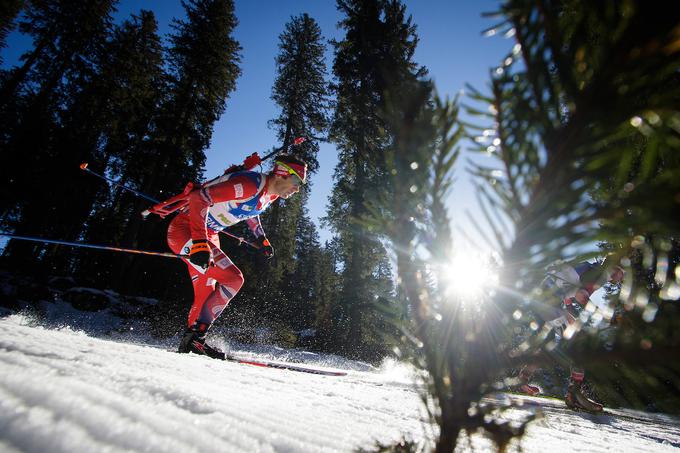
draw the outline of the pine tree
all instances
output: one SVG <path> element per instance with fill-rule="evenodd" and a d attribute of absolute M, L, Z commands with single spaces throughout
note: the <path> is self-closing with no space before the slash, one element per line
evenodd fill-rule
<path fill-rule="evenodd" d="M 600 395 L 621 393 L 617 401 L 638 405 L 650 391 L 664 410 L 676 411 L 680 371 L 674 353 L 678 346 L 677 278 L 678 250 L 678 135 L 679 54 L 676 14 L 645 2 L 542 2 L 509 0 L 500 7 L 502 22 L 488 33 L 513 35 L 518 43 L 492 74 L 488 96 L 470 87 L 471 97 L 481 105 L 468 108 L 484 124 L 467 126 L 477 150 L 488 157 L 489 163 L 473 166 L 483 201 L 479 211 L 487 218 L 492 236 L 487 240 L 501 251 L 500 285 L 470 309 L 446 292 L 447 282 L 437 271 L 436 262 L 447 262 L 450 240 L 441 189 L 451 182 L 446 171 L 453 155 L 450 146 L 458 133 L 441 135 L 439 141 L 418 134 L 424 121 L 393 119 L 404 133 L 395 142 L 395 170 L 400 182 L 384 211 L 397 217 L 389 217 L 403 291 L 411 307 L 411 323 L 406 325 L 415 339 L 404 349 L 422 370 L 440 433 L 435 451 L 453 452 L 461 433 L 483 429 L 503 451 L 513 437 L 523 435 L 526 424 L 508 425 L 497 421 L 494 405 L 479 405 L 482 396 L 512 383 L 508 372 L 522 363 L 549 364 L 561 357 L 588 369 Z M 612 293 L 609 301 L 622 304 L 621 326 L 603 337 L 596 328 L 608 325 L 615 306 L 599 310 L 592 306 L 566 332 L 557 352 L 548 327 L 536 312 L 554 300 L 540 286 L 549 266 L 561 260 L 570 262 L 600 255 L 596 243 L 603 243 L 628 271 L 619 295 Z M 410 161 L 420 165 L 432 144 L 436 146 L 426 177 L 406 170 Z M 444 133 L 454 112 L 436 107 L 435 129 Z M 429 250 L 421 260 L 409 256 L 419 245 Z M 428 187 L 429 197 L 423 197 L 420 187 Z M 420 205 L 425 208 L 423 220 L 417 214 Z"/>
<path fill-rule="evenodd" d="M 2 151 L 23 157 L 21 166 L 3 167 L 2 181 L 12 198 L 2 207 L 14 210 L 12 227 L 18 233 L 50 236 L 57 226 L 67 225 L 74 220 L 69 218 L 67 211 L 59 208 L 73 202 L 69 187 L 61 182 L 70 175 L 75 176 L 84 149 L 61 148 L 65 124 L 65 118 L 96 70 L 96 56 L 110 29 L 113 0 L 93 0 L 85 2 L 69 3 L 45 0 L 31 2 L 26 9 L 24 18 L 19 22 L 19 29 L 33 37 L 35 48 L 24 56 L 24 64 L 19 68 L 15 68 L 0 90 L 4 94 L 1 101 L 3 118 L 14 118 L 6 123 L 10 128 L 3 136 Z M 30 265 L 35 263 L 45 247 L 32 244 L 16 244 L 11 242 L 4 252 L 19 266 L 24 262 Z"/>
<path fill-rule="evenodd" d="M 0 51 L 6 47 L 6 40 L 8 36 L 14 28 L 14 22 L 24 5 L 24 0 L 11 0 L 3 3 L 0 7 Z M 4 63 L 2 58 L 0 55 L 0 64 Z"/>
<path fill-rule="evenodd" d="M 314 296 L 312 300 L 314 313 L 312 326 L 314 330 L 313 346 L 320 350 L 327 351 L 334 349 L 333 338 L 338 329 L 336 313 L 338 305 L 338 295 L 341 289 L 339 276 L 340 268 L 340 247 L 337 238 L 325 243 L 320 250 L 316 259 L 313 285 L 314 289 Z"/>
<path fill-rule="evenodd" d="M 326 220 L 341 239 L 343 260 L 343 279 L 338 310 L 337 339 L 346 354 L 361 354 L 361 343 L 370 331 L 366 307 L 372 307 L 375 273 L 385 253 L 373 230 L 362 230 L 361 223 L 368 213 L 369 200 L 386 189 L 384 152 L 393 137 L 386 130 L 383 114 L 390 96 L 397 96 L 404 82 L 424 77 L 427 72 L 413 61 L 417 38 L 411 18 L 405 18 L 405 7 L 398 1 L 340 1 L 336 4 L 345 17 L 339 24 L 346 34 L 342 41 L 334 41 L 335 51 L 334 65 L 336 104 L 330 135 L 339 148 L 339 162 L 335 170 L 335 183 Z"/>
<path fill-rule="evenodd" d="M 234 6 L 232 0 L 189 0 L 182 2 L 187 14 L 187 21 L 176 20 L 173 26 L 175 33 L 170 39 L 172 45 L 168 52 L 168 58 L 170 69 L 168 102 L 164 107 L 165 114 L 159 126 L 159 138 L 161 146 L 168 148 L 168 153 L 164 152 L 158 168 L 166 168 L 172 159 L 178 159 L 173 164 L 187 164 L 188 172 L 184 181 L 174 183 L 180 187 L 185 181 L 200 178 L 205 160 L 204 153 L 210 142 L 213 125 L 225 110 L 228 96 L 236 88 L 236 80 L 240 74 L 238 64 L 240 60 L 240 44 L 231 36 L 238 22 L 234 14 Z"/>
<path fill-rule="evenodd" d="M 285 30 L 279 37 L 279 52 L 276 58 L 276 77 L 271 97 L 281 110 L 280 114 L 269 122 L 275 129 L 283 149 L 289 149 L 296 137 L 305 137 L 305 141 L 291 149 L 292 153 L 307 161 L 310 175 L 316 173 L 318 167 L 317 154 L 319 150 L 318 140 L 326 132 L 328 101 L 326 79 L 325 47 L 320 28 L 314 19 L 305 14 L 293 17 L 285 26 Z M 276 249 L 276 254 L 265 275 L 260 275 L 257 302 L 274 310 L 270 315 L 283 321 L 281 310 L 289 303 L 284 287 L 288 278 L 295 272 L 300 260 L 306 258 L 297 254 L 296 233 L 303 217 L 311 186 L 311 182 L 302 188 L 299 195 L 288 200 L 279 200 L 262 217 L 263 225 L 269 239 Z"/>
<path fill-rule="evenodd" d="M 515 120 L 532 129 L 532 135 L 545 144 L 547 161 L 525 168 L 537 177 L 530 186 L 536 206 L 550 202 L 550 208 L 539 213 L 519 202 L 507 206 L 522 214 L 518 223 L 526 228 L 505 251 L 510 258 L 527 258 L 536 263 L 536 269 L 553 259 L 578 259 L 565 245 L 600 242 L 606 244 L 604 252 L 585 247 L 588 256 L 610 253 L 609 260 L 619 261 L 628 272 L 620 293 L 602 313 L 595 313 L 595 324 L 606 325 L 619 304 L 624 325 L 614 330 L 615 338 L 602 339 L 587 328 L 577 332 L 566 348 L 571 359 L 586 367 L 598 393 L 609 394 L 609 402 L 642 407 L 646 398 L 656 399 L 661 410 L 676 410 L 680 388 L 677 384 L 680 368 L 668 360 L 678 342 L 670 336 L 680 322 L 672 301 L 678 297 L 672 277 L 678 262 L 676 203 L 670 194 L 678 193 L 678 128 L 672 125 L 679 116 L 676 101 L 680 93 L 676 43 L 677 13 L 637 1 L 625 7 L 612 1 L 589 10 L 576 3 L 546 10 L 532 24 L 519 24 L 523 15 L 532 14 L 533 5 L 522 4 L 508 19 L 516 29 L 527 71 L 518 71 L 513 65 L 493 82 L 495 105 L 508 108 L 503 92 L 507 86 L 516 92 L 530 86 L 534 94 L 523 98 L 535 100 L 538 92 L 545 91 L 545 105 L 566 103 L 557 116 L 542 105 L 543 129 L 537 129 L 522 107 L 513 108 L 503 123 Z M 517 130 L 501 125 L 501 142 L 512 142 Z M 535 74 L 550 65 L 558 70 L 552 82 Z M 510 169 L 519 166 L 513 161 L 517 146 L 508 146 Z M 544 43 L 536 42 L 533 34 L 537 28 L 547 37 Z M 512 83 L 505 78 L 516 72 L 523 84 Z M 559 237 L 564 246 L 557 248 L 549 237 Z M 556 194 L 553 183 L 568 188 Z M 548 221 L 542 228 L 533 222 Z M 546 260 L 535 260 L 537 251 Z M 528 245 L 532 252 L 518 250 Z M 511 266 L 509 275 L 518 272 Z M 531 278 L 524 277 L 529 288 Z"/>
<path fill-rule="evenodd" d="M 281 291 L 284 296 L 285 305 L 281 306 L 282 310 L 281 316 L 295 331 L 312 328 L 314 323 L 314 301 L 319 289 L 315 285 L 317 279 L 316 274 L 320 271 L 316 268 L 321 250 L 318 234 L 315 226 L 309 217 L 308 213 L 305 208 L 298 218 L 295 239 L 295 252 L 291 258 L 295 260 L 295 267 L 293 271 L 287 274 L 281 285 Z"/>
<path fill-rule="evenodd" d="M 24 0 L 14 0 L 5 2 L 0 7 L 0 52 L 7 46 L 6 42 L 7 38 L 17 25 L 16 21 L 17 17 L 24 6 Z M 12 99 L 5 99 L 0 104 L 0 122 L 4 125 L 0 130 L 0 143 L 3 146 L 8 142 L 10 130 L 16 127 L 16 115 L 14 114 L 18 109 L 16 103 L 18 100 L 16 96 Z M 5 207 L 0 213 L 0 225 L 4 226 L 7 222 L 12 209 L 5 204 L 9 202 L 3 195 L 0 199 Z M 0 92 L 7 83 L 12 74 L 12 71 L 4 68 L 0 70 Z M 0 65 L 3 65 L 4 59 L 0 54 Z"/>
<path fill-rule="evenodd" d="M 435 451 L 452 451 L 460 429 L 475 426 L 463 424 L 468 415 L 460 411 L 458 407 L 467 407 L 464 400 L 477 397 L 472 390 L 479 385 L 474 376 L 468 377 L 462 372 L 468 368 L 473 368 L 488 358 L 474 346 L 474 338 L 461 313 L 470 312 L 449 296 L 446 287 L 447 278 L 442 278 L 439 263 L 445 263 L 453 250 L 445 204 L 451 184 L 451 172 L 459 154 L 458 143 L 464 133 L 458 121 L 457 101 L 443 101 L 435 97 L 433 106 L 428 85 L 414 84 L 389 108 L 388 128 L 394 131 L 394 141 L 387 153 L 390 187 L 384 198 L 377 201 L 373 208 L 372 223 L 390 239 L 396 256 L 399 286 L 395 304 L 397 309 L 392 318 L 402 336 L 398 342 L 393 339 L 399 355 L 424 371 L 421 377 L 428 387 L 422 398 L 435 408 L 431 413 L 431 420 L 440 426 L 440 434 Z"/>
<path fill-rule="evenodd" d="M 164 96 L 149 145 L 152 154 L 151 165 L 139 166 L 134 162 L 126 162 L 130 169 L 136 166 L 144 172 L 138 177 L 141 191 L 161 200 L 172 194 L 180 192 L 189 181 L 197 181 L 201 178 L 205 161 L 205 151 L 209 145 L 214 124 L 224 111 L 229 94 L 235 89 L 236 80 L 239 75 L 240 45 L 232 36 L 237 23 L 232 0 L 191 0 L 181 2 L 187 14 L 186 20 L 175 20 L 173 24 L 174 33 L 170 38 L 170 47 L 167 52 L 168 73 Z M 141 243 L 160 249 L 165 247 L 165 222 L 154 220 L 144 223 L 138 214 L 128 224 L 123 237 L 126 244 L 136 245 Z M 148 271 L 141 260 L 132 259 L 120 273 L 120 284 L 133 288 L 141 278 L 149 279 Z M 133 211 L 138 213 L 148 207 L 148 202 L 138 199 Z"/>
<path fill-rule="evenodd" d="M 163 92 L 162 47 L 157 31 L 157 22 L 152 12 L 142 10 L 138 16 L 134 15 L 116 28 L 103 50 L 99 74 L 90 87 L 88 98 L 95 104 L 102 131 L 99 139 L 104 145 L 89 157 L 90 168 L 105 172 L 128 186 L 139 189 L 145 170 L 156 158 L 149 138 L 153 133 Z M 85 226 L 85 236 L 90 242 L 124 244 L 126 240 L 123 236 L 130 221 L 140 215 L 134 211 L 138 201 L 137 197 L 117 187 L 101 193 Z M 87 252 L 79 264 L 79 271 L 83 276 L 92 278 L 91 269 L 97 268 L 96 282 L 113 282 L 111 272 L 128 261 L 121 255 L 94 255 Z M 76 120 L 72 128 L 79 131 Z M 97 184 L 102 187 L 101 181 L 96 180 Z"/>
<path fill-rule="evenodd" d="M 325 47 L 320 28 L 316 21 L 305 13 L 292 18 L 286 25 L 285 30 L 279 37 L 279 53 L 276 58 L 276 78 L 272 91 L 272 99 L 281 109 L 279 116 L 269 122 L 275 128 L 283 149 L 288 149 L 296 137 L 304 137 L 308 139 L 294 149 L 295 154 L 307 162 L 312 173 L 316 172 L 318 168 L 317 154 L 320 135 L 325 133 L 328 124 L 327 111 L 329 102 L 327 92 L 326 78 Z"/>
<path fill-rule="evenodd" d="M 12 98 L 19 89 L 29 84 L 42 96 L 50 96 L 58 94 L 55 90 L 64 80 L 68 81 L 71 71 L 76 79 L 77 73 L 86 66 L 95 46 L 100 45 L 110 26 L 114 0 L 91 0 L 72 4 L 49 0 L 31 0 L 25 9 L 25 16 L 19 23 L 19 31 L 33 37 L 34 49 L 22 57 L 24 64 L 14 70 L 12 76 L 3 85 L 0 92 L 3 103 Z"/>

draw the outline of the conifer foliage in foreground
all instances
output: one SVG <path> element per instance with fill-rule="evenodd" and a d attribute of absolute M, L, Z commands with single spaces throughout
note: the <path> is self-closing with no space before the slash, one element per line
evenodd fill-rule
<path fill-rule="evenodd" d="M 607 404 L 645 405 L 653 400 L 657 409 L 677 411 L 680 375 L 677 359 L 680 285 L 678 279 L 678 149 L 680 142 L 678 17 L 669 11 L 644 2 L 544 2 L 509 0 L 498 11 L 503 21 L 487 33 L 515 36 L 516 43 L 499 67 L 492 70 L 489 95 L 471 88 L 473 104 L 468 110 L 482 123 L 465 125 L 475 149 L 487 155 L 488 164 L 473 164 L 483 202 L 480 208 L 500 254 L 499 285 L 471 304 L 446 291 L 453 277 L 437 271 L 453 255 L 441 202 L 459 134 L 454 127 L 457 109 L 437 101 L 433 123 L 427 119 L 426 98 L 411 103 L 411 116 L 395 115 L 396 123 L 404 133 L 394 142 L 395 193 L 376 209 L 382 219 L 391 212 L 386 230 L 392 239 L 398 259 L 401 293 L 410 305 L 410 323 L 401 325 L 412 346 L 401 351 L 421 368 L 429 390 L 425 398 L 434 409 L 432 416 L 440 429 L 436 452 L 452 452 L 464 433 L 483 429 L 503 451 L 514 437 L 522 435 L 531 417 L 520 424 L 503 423 L 501 408 L 481 401 L 485 394 L 512 387 L 511 371 L 529 362 L 544 366 L 577 364 L 586 368 L 594 388 Z M 539 314 L 542 307 L 553 302 L 539 287 L 549 265 L 561 261 L 571 262 L 602 255 L 606 250 L 627 269 L 620 293 L 612 292 L 608 308 L 591 306 L 557 346 Z M 418 133 L 429 123 L 436 125 L 432 135 Z M 617 326 L 607 327 L 616 313 Z M 414 215 L 424 207 L 427 215 Z"/>

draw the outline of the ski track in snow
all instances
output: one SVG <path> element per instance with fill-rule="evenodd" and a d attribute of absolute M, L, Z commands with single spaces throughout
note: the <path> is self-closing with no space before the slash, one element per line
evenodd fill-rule
<path fill-rule="evenodd" d="M 406 366 L 394 365 L 370 372 L 350 370 L 345 377 L 324 376 L 218 361 L 192 355 L 180 355 L 160 348 L 96 338 L 68 329 L 49 329 L 32 325 L 20 314 L 0 319 L 0 452 L 115 452 L 124 451 L 169 452 L 217 451 L 232 452 L 344 452 L 373 446 L 375 442 L 392 443 L 404 436 L 419 441 L 432 437 L 431 429 L 422 422 L 426 414 Z M 566 410 L 557 400 L 544 409 L 544 416 L 532 424 L 521 444 L 524 451 L 584 451 L 593 452 L 628 451 L 680 451 L 680 423 L 674 418 L 627 411 L 617 412 L 640 419 L 582 414 Z M 473 436 L 470 442 L 480 452 L 491 446 L 484 436 Z M 509 418 L 520 418 L 537 407 L 527 406 L 509 411 Z M 456 451 L 468 451 L 467 442 L 462 442 Z"/>

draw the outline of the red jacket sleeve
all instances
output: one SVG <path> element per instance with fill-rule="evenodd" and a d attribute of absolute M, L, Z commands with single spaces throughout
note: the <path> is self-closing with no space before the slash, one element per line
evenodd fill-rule
<path fill-rule="evenodd" d="M 207 233 L 206 221 L 209 207 L 216 203 L 230 201 L 245 200 L 252 197 L 257 194 L 258 186 L 249 178 L 245 176 L 235 176 L 226 181 L 207 187 L 195 190 L 189 195 L 189 205 L 190 227 L 192 240 L 207 239 Z"/>

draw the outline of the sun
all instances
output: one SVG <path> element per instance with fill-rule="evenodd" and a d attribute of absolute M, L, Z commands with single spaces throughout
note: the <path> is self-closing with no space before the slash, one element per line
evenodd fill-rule
<path fill-rule="evenodd" d="M 498 275 L 491 262 L 493 262 L 489 256 L 484 256 L 482 253 L 470 250 L 454 252 L 449 261 L 440 267 L 440 280 L 447 295 L 455 295 L 465 300 L 470 300 L 479 298 L 487 291 L 496 286 L 498 282 Z"/>

